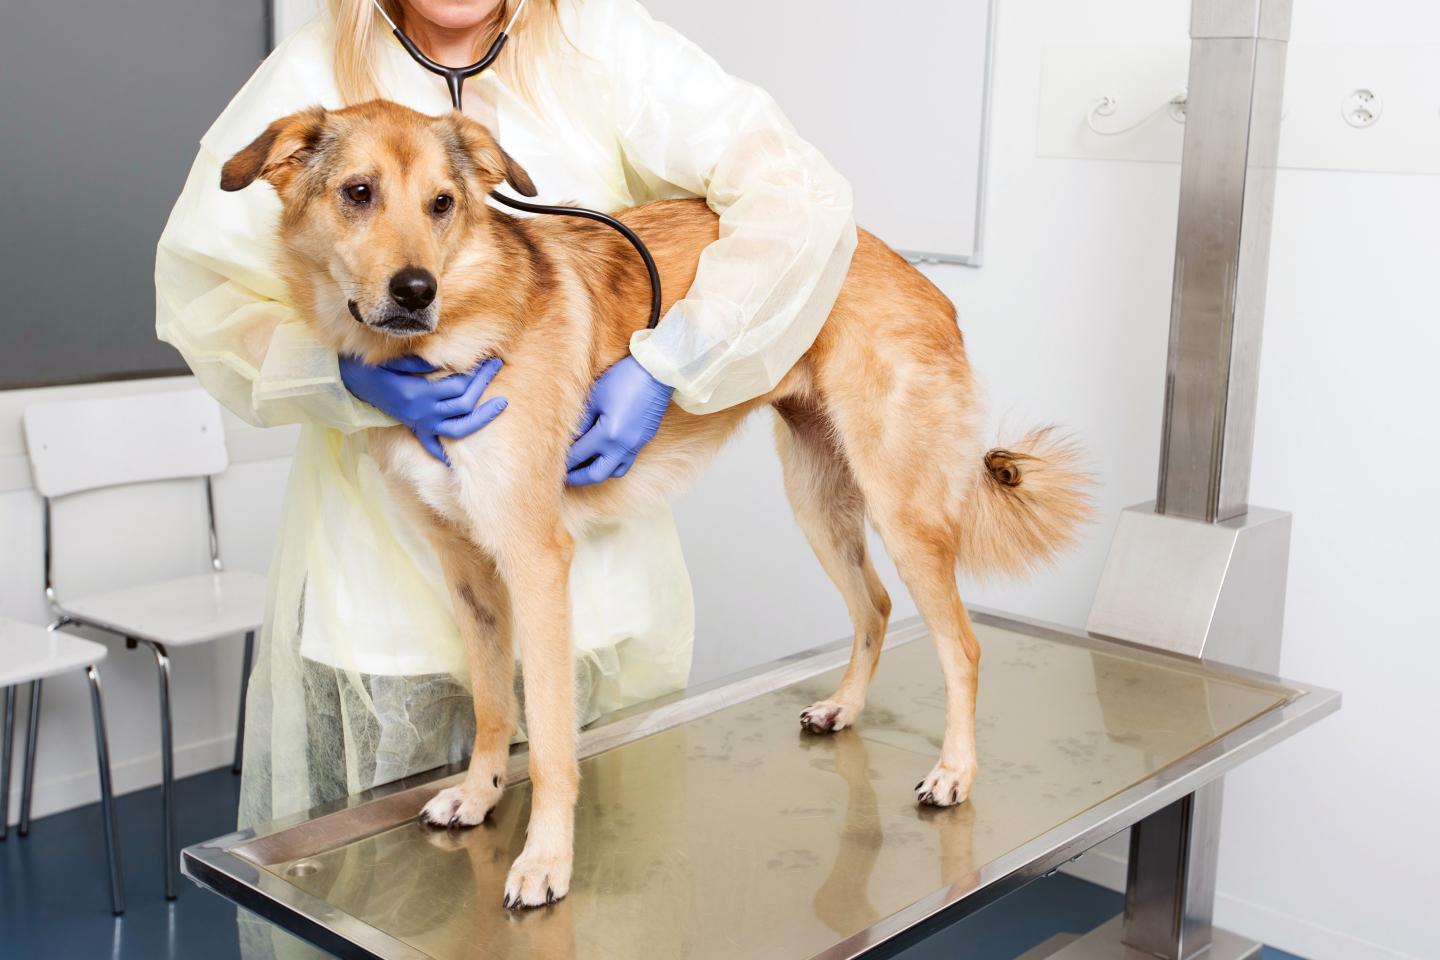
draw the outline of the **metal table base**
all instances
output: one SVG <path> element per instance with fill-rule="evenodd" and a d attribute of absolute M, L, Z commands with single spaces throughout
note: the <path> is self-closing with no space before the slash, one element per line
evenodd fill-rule
<path fill-rule="evenodd" d="M 949 809 L 918 807 L 911 788 L 938 756 L 945 704 L 936 655 L 922 627 L 913 622 L 892 628 L 868 705 L 857 726 L 826 737 L 800 731 L 798 711 L 830 693 L 848 654 L 848 641 L 615 715 L 582 733 L 575 872 L 570 895 L 558 904 L 520 915 L 502 909 L 502 889 L 509 862 L 522 848 L 530 798 L 523 751 L 512 756 L 513 784 L 488 823 L 470 831 L 436 831 L 415 821 L 422 803 L 460 774 L 436 771 L 279 822 L 187 848 L 181 861 L 186 876 L 317 945 L 346 957 L 827 958 L 891 955 L 1148 817 L 1157 826 L 1223 773 L 1338 708 L 1339 694 L 980 612 L 976 617 L 983 653 L 978 724 L 982 770 L 968 803 Z M 1148 903 L 1158 920 L 1185 914 L 1185 903 Z"/>

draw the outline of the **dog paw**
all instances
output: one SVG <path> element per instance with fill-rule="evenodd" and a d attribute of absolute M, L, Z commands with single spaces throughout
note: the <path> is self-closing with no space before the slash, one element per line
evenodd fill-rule
<path fill-rule="evenodd" d="M 828 733 L 842 730 L 853 722 L 859 712 L 833 700 L 825 700 L 813 704 L 801 712 L 800 721 L 802 728 L 812 733 Z"/>
<path fill-rule="evenodd" d="M 526 849 L 512 865 L 506 880 L 504 899 L 504 907 L 512 909 L 539 907 L 556 902 L 567 894 L 570 883 L 573 857 L 568 851 L 562 855 L 533 853 Z"/>
<path fill-rule="evenodd" d="M 936 764 L 929 774 L 915 786 L 918 803 L 940 807 L 952 806 L 963 802 L 968 798 L 975 774 L 973 765 L 963 768 L 950 765 L 942 761 Z"/>
<path fill-rule="evenodd" d="M 476 791 L 468 790 L 462 785 L 443 789 L 425 805 L 420 814 L 420 820 L 434 826 L 448 828 L 476 826 L 482 822 L 499 801 L 501 791 L 498 785 Z"/>

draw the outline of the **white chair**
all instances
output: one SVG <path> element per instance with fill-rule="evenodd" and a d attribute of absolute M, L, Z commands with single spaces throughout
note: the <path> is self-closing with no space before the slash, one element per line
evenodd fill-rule
<path fill-rule="evenodd" d="M 3 757 L 0 768 L 0 841 L 5 839 L 8 822 L 16 689 L 21 684 L 31 683 L 31 721 L 27 738 L 24 805 L 28 808 L 29 787 L 33 781 L 33 753 L 39 704 L 39 684 L 43 679 L 84 669 L 90 688 L 101 797 L 101 808 L 109 870 L 112 911 L 118 916 L 124 912 L 125 904 L 117 839 L 108 745 L 97 665 L 107 654 L 105 647 L 91 641 L 0 617 L 0 687 L 4 687 L 4 708 Z M 21 829 L 22 835 L 28 831 L 28 821 Z"/>
<path fill-rule="evenodd" d="M 142 643 L 152 651 L 158 668 L 161 723 L 162 787 L 167 899 L 175 899 L 178 858 L 174 833 L 173 762 L 169 650 L 241 634 L 245 636 L 234 768 L 238 773 L 242 757 L 245 707 L 255 634 L 263 619 L 265 579 L 254 573 L 224 571 L 220 558 L 211 477 L 227 469 L 228 459 L 218 404 L 201 390 L 195 389 L 94 400 L 37 404 L 25 409 L 24 425 L 35 485 L 45 501 L 45 589 L 59 626 L 74 625 L 95 628 L 124 638 L 130 650 Z M 62 602 L 53 584 L 55 502 L 71 494 L 116 486 L 187 478 L 203 480 L 208 514 L 211 572 Z M 28 824 L 28 782 L 34 754 L 33 735 L 27 742 L 27 787 L 22 792 L 22 823 Z M 39 682 L 31 685 L 38 703 Z"/>

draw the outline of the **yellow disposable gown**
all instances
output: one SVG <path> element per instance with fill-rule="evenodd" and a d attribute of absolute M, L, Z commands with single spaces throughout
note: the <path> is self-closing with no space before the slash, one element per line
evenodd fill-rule
<path fill-rule="evenodd" d="M 470 739 L 464 658 L 436 560 L 422 539 L 404 527 L 367 450 L 365 428 L 392 422 L 345 391 L 335 357 L 299 320 L 276 270 L 278 199 L 263 182 L 233 194 L 219 190 L 219 167 L 278 117 L 312 104 L 342 107 L 332 70 L 332 26 L 322 19 L 291 36 L 265 61 L 201 141 L 199 154 L 158 246 L 157 335 L 179 349 L 203 385 L 236 414 L 255 425 L 302 424 L 271 574 L 267 624 L 251 690 L 241 817 L 246 824 L 271 819 L 462 757 Z M 537 86 L 524 98 L 491 71 L 467 83 L 465 103 L 533 177 L 544 203 L 574 202 L 608 212 L 672 196 L 703 196 L 721 216 L 721 237 L 706 250 L 693 288 L 656 330 L 636 333 L 631 351 L 655 377 L 675 387 L 675 402 L 696 413 L 720 409 L 768 391 L 810 345 L 838 293 L 856 241 L 849 187 L 812 147 L 798 137 L 768 95 L 720 70 L 700 49 L 648 15 L 634 0 L 561 0 L 568 41 L 540 60 Z M 682 687 L 688 674 L 693 636 L 693 600 L 673 522 L 667 510 L 602 529 L 578 544 L 571 581 L 575 649 L 585 718 Z M 421 69 L 387 33 L 377 52 L 377 76 L 384 96 L 433 115 L 450 108 L 442 81 Z M 509 43 L 525 57 L 523 21 Z"/>

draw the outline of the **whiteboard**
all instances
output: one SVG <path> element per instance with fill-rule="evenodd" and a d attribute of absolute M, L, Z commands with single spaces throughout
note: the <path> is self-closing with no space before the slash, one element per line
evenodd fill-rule
<path fill-rule="evenodd" d="M 854 187 L 857 222 L 912 258 L 980 264 L 993 0 L 658 0 L 643 0 L 652 14 L 701 46 L 729 72 L 763 87 L 777 100 L 802 137 L 815 144 Z"/>

